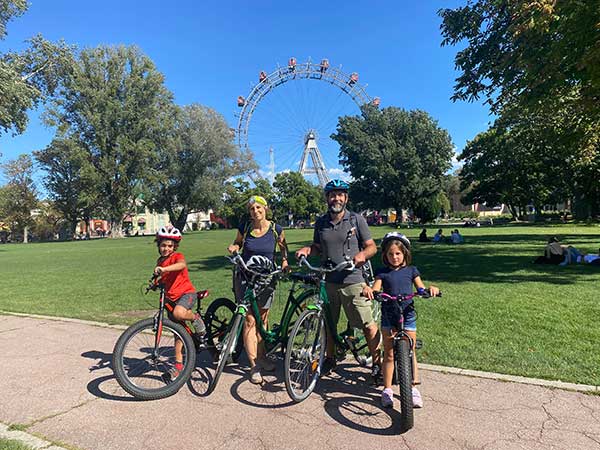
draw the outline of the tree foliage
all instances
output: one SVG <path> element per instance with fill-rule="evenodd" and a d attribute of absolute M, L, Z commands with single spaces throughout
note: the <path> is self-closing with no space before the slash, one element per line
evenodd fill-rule
<path fill-rule="evenodd" d="M 107 215 L 111 222 L 112 236 L 120 235 L 123 216 L 134 205 L 134 192 L 144 180 L 155 175 L 152 169 L 158 163 L 158 148 L 168 144 L 173 126 L 174 111 L 171 93 L 164 87 L 164 77 L 156 68 L 151 60 L 134 47 L 101 47 L 83 50 L 74 68 L 73 76 L 68 78 L 46 117 L 47 124 L 59 127 L 59 138 L 69 140 L 82 150 L 98 175 L 98 210 Z"/>
<path fill-rule="evenodd" d="M 519 178 L 515 182 L 524 183 L 517 187 L 524 191 L 532 190 L 529 201 L 536 202 L 559 191 L 576 199 L 587 216 L 600 212 L 600 188 L 597 181 L 600 177 L 600 56 L 600 9 L 597 2 L 541 0 L 468 0 L 463 7 L 441 10 L 443 45 L 455 45 L 466 42 L 466 47 L 457 53 L 455 60 L 459 74 L 452 99 L 472 101 L 483 97 L 499 117 L 489 135 L 476 145 L 479 149 L 499 147 L 491 144 L 492 136 L 501 137 L 501 148 L 516 148 L 514 140 L 519 147 L 519 155 L 514 155 L 506 149 L 502 154 L 503 160 L 497 163 L 507 166 L 521 164 Z M 546 167 L 553 173 L 549 182 L 545 172 Z M 480 188 L 491 181 L 480 179 Z M 541 187 L 538 182 L 550 183 Z M 526 201 L 516 198 L 514 202 Z"/>
<path fill-rule="evenodd" d="M 40 166 L 46 173 L 44 182 L 49 198 L 53 201 L 52 209 L 60 212 L 69 225 L 69 235 L 73 236 L 78 222 L 82 219 L 90 219 L 97 205 L 101 199 L 97 187 L 101 182 L 98 173 L 90 162 L 86 151 L 75 140 L 55 138 L 45 149 L 33 153 Z"/>
<path fill-rule="evenodd" d="M 231 177 L 245 172 L 254 167 L 253 159 L 248 154 L 242 154 L 233 143 L 233 134 L 222 116 L 212 109 L 197 104 L 181 107 L 175 122 L 171 143 L 160 148 L 160 160 L 157 166 L 158 170 L 151 191 L 144 197 L 150 199 L 149 205 L 156 210 L 163 210 L 168 212 L 171 222 L 180 229 L 184 227 L 188 213 L 197 210 L 217 209 L 222 200 L 225 181 Z"/>
<path fill-rule="evenodd" d="M 403 208 L 427 210 L 426 205 L 434 201 L 437 195 L 442 189 L 442 179 L 444 174 L 451 166 L 453 147 L 448 132 L 440 128 L 434 120 L 424 111 L 408 111 L 391 106 L 382 110 L 368 106 L 363 108 L 362 116 L 349 116 L 341 118 L 336 133 L 331 136 L 340 144 L 340 160 L 345 170 L 351 174 L 354 180 L 351 184 L 351 197 L 355 205 L 374 209 L 395 208 L 399 211 Z"/>
<path fill-rule="evenodd" d="M 0 112 L 0 134 L 12 131 L 16 133 L 23 133 L 28 123 L 27 111 L 33 108 L 53 94 L 60 85 L 62 81 L 70 72 L 73 62 L 73 48 L 61 41 L 55 44 L 44 39 L 40 34 L 29 39 L 29 45 L 23 52 L 8 52 L 0 55 Z M 13 18 L 19 16 L 27 10 L 27 2 L 23 0 L 0 0 L 0 40 L 6 36 L 6 24 Z"/>
<path fill-rule="evenodd" d="M 276 216 L 281 222 L 287 219 L 290 212 L 296 220 L 309 218 L 312 215 L 317 214 L 323 211 L 325 205 L 322 190 L 308 181 L 298 172 L 277 173 L 273 184 L 276 198 L 273 208 Z"/>
<path fill-rule="evenodd" d="M 23 234 L 23 241 L 27 243 L 27 227 L 33 223 L 32 211 L 38 206 L 38 193 L 33 180 L 33 163 L 30 155 L 20 155 L 17 160 L 12 160 L 2 164 L 1 168 L 7 181 L 6 185 L 1 188 L 0 199 L 0 220 L 8 224 L 12 233 Z"/>

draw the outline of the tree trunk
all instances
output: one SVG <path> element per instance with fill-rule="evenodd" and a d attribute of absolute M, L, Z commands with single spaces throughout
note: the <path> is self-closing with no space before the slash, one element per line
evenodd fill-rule
<path fill-rule="evenodd" d="M 28 243 L 28 228 L 26 225 L 23 230 L 23 243 Z"/>
<path fill-rule="evenodd" d="M 186 224 L 187 216 L 188 215 L 187 208 L 184 207 L 180 212 L 174 223 L 174 226 L 180 230 L 182 232 L 183 232 Z"/>
<path fill-rule="evenodd" d="M 122 226 L 122 222 L 114 219 L 111 219 L 110 224 L 110 237 L 113 238 L 124 238 Z"/>

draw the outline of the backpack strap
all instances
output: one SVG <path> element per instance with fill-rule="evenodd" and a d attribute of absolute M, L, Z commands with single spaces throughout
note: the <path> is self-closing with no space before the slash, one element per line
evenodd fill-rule
<path fill-rule="evenodd" d="M 358 214 L 350 210 L 350 221 L 351 225 L 355 228 L 357 237 L 359 250 L 364 250 L 363 240 L 360 234 L 360 229 L 358 225 Z M 365 264 L 361 268 L 364 280 L 370 287 L 374 280 L 374 274 L 372 266 L 370 260 L 367 260 Z"/>

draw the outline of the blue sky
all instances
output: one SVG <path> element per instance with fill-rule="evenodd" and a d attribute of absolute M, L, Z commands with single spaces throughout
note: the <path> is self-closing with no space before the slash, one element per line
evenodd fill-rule
<path fill-rule="evenodd" d="M 84 2 L 72 0 L 31 0 L 29 11 L 8 24 L 8 37 L 0 43 L 0 51 L 22 48 L 24 40 L 39 32 L 51 41 L 61 39 L 81 47 L 93 47 L 99 45 L 135 44 L 152 59 L 166 78 L 166 85 L 173 93 L 178 104 L 200 103 L 213 108 L 222 114 L 232 127 L 237 127 L 236 96 L 248 94 L 261 69 L 270 72 L 293 56 L 300 62 L 328 58 L 332 66 L 342 65 L 345 72 L 358 72 L 371 97 L 381 97 L 381 105 L 426 110 L 444 128 L 448 130 L 458 151 L 479 132 L 486 129 L 490 120 L 488 110 L 484 105 L 450 101 L 456 73 L 454 67 L 455 47 L 441 47 L 440 20 L 436 13 L 439 8 L 460 6 L 462 1 L 375 1 L 371 2 L 335 1 L 275 2 L 226 1 L 216 2 L 180 1 L 169 3 L 153 0 Z M 276 133 L 277 109 L 286 103 L 310 102 L 310 107 L 324 112 L 333 95 L 331 86 L 312 81 L 303 81 L 307 85 L 289 86 L 274 90 L 256 109 L 250 129 L 260 136 L 259 161 L 263 166 L 268 159 L 268 147 L 273 145 L 277 170 L 294 169 L 300 157 L 268 133 Z M 0 149 L 4 161 L 43 147 L 51 140 L 54 130 L 45 128 L 40 122 L 38 113 L 32 112 L 29 128 L 19 137 L 0 136 Z M 335 144 L 322 136 L 321 148 L 327 165 L 334 166 L 337 162 Z M 348 99 L 342 98 L 336 114 L 356 113 L 357 107 Z M 334 124 L 326 124 L 323 134 L 334 132 Z"/>

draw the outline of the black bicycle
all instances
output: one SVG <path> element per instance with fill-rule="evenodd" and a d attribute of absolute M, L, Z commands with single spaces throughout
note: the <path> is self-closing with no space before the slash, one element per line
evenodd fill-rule
<path fill-rule="evenodd" d="M 210 330 L 215 330 L 215 325 L 207 323 L 207 333 L 203 338 L 193 332 L 186 322 L 174 322 L 165 316 L 165 311 L 170 312 L 174 311 L 175 303 L 166 298 L 164 285 L 156 282 L 158 277 L 154 274 L 145 290 L 146 295 L 149 291 L 159 291 L 159 309 L 153 317 L 139 321 L 126 329 L 116 342 L 113 352 L 112 365 L 115 376 L 121 387 L 127 392 L 138 399 L 147 400 L 161 399 L 173 395 L 186 383 L 195 367 L 196 352 L 212 348 L 207 342 L 210 336 Z M 175 341 L 182 341 L 183 369 L 173 378 L 175 360 Z M 207 297 L 209 292 L 206 290 L 197 292 L 197 312 L 202 316 L 201 300 Z"/>
<path fill-rule="evenodd" d="M 399 309 L 399 323 L 393 328 L 397 331 L 393 339 L 394 369 L 394 382 L 398 385 L 400 401 L 400 405 L 401 429 L 405 431 L 411 429 L 414 425 L 412 390 L 414 376 L 413 355 L 413 346 L 419 348 L 421 344 L 419 340 L 415 343 L 404 329 L 404 317 L 403 313 L 405 309 L 414 305 L 414 297 L 430 298 L 431 296 L 428 290 L 420 290 L 412 294 L 395 296 L 388 295 L 382 292 L 373 292 L 375 300 L 381 303 L 392 302 L 397 302 Z M 440 292 L 437 296 L 442 296 Z"/>

